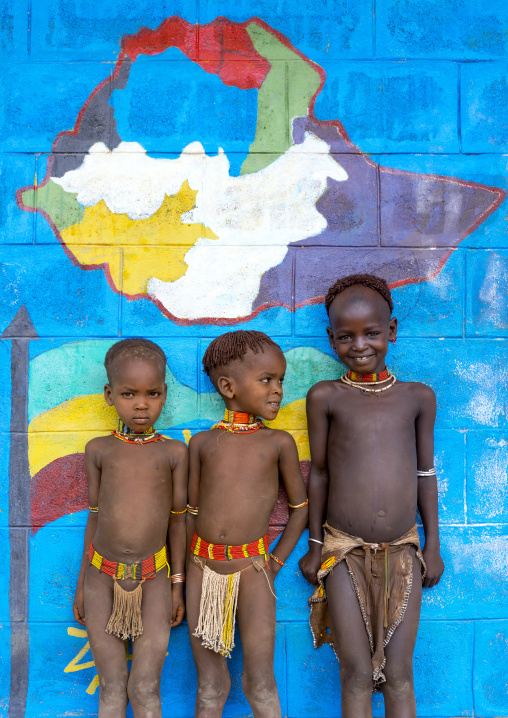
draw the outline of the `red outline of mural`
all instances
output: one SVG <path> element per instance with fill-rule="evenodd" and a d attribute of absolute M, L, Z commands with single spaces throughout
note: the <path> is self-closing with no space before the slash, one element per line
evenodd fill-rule
<path fill-rule="evenodd" d="M 225 84 L 234 85 L 242 89 L 260 87 L 271 63 L 257 53 L 246 30 L 247 25 L 255 23 L 277 39 L 286 47 L 315 69 L 321 79 L 320 86 L 310 100 L 308 114 L 312 121 L 323 126 L 334 126 L 345 142 L 371 165 L 390 174 L 433 180 L 481 189 L 497 194 L 497 198 L 458 239 L 459 244 L 493 213 L 504 201 L 506 193 L 503 189 L 448 176 L 410 172 L 377 165 L 350 140 L 340 120 L 317 120 L 314 110 L 316 99 L 322 90 L 326 79 L 325 71 L 301 52 L 282 34 L 256 16 L 242 23 L 236 23 L 221 15 L 208 24 L 194 26 L 176 15 L 165 19 L 156 30 L 143 27 L 134 35 L 125 35 L 121 42 L 121 50 L 112 75 L 101 82 L 91 93 L 79 112 L 73 130 L 59 132 L 51 146 L 54 153 L 62 136 L 78 134 L 83 116 L 95 95 L 108 83 L 118 76 L 122 65 L 127 56 L 134 62 L 139 54 L 153 55 L 162 52 L 170 47 L 177 47 L 190 59 L 198 63 L 205 71 L 219 75 Z M 45 177 L 41 184 L 22 187 L 16 191 L 16 203 L 21 210 L 34 213 L 38 212 L 45 218 L 73 265 L 86 271 L 103 269 L 108 284 L 113 291 L 129 300 L 147 299 L 157 306 L 161 313 L 177 325 L 186 326 L 211 324 L 226 326 L 251 320 L 267 309 L 280 307 L 293 311 L 304 306 L 322 303 L 325 296 L 314 297 L 295 304 L 294 308 L 282 302 L 268 302 L 258 307 L 248 316 L 232 318 L 203 317 L 195 320 L 175 317 L 157 300 L 144 293 L 133 295 L 126 294 L 115 286 L 107 262 L 88 265 L 79 262 L 68 247 L 47 212 L 37 207 L 27 207 L 22 201 L 23 192 L 44 186 L 50 179 L 55 155 L 49 155 Z M 455 248 L 451 248 L 444 257 L 436 271 L 425 278 L 411 278 L 390 284 L 391 288 L 432 280 L 436 278 Z M 249 77 L 242 74 L 241 58 L 255 62 L 258 72 Z M 233 43 L 228 53 L 224 51 L 224 27 Z M 214 64 L 214 71 L 209 70 L 207 63 Z M 201 43 L 204 38 L 204 58 Z"/>

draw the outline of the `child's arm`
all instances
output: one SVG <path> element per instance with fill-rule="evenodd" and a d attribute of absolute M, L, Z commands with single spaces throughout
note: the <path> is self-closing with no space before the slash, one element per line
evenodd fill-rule
<path fill-rule="evenodd" d="M 181 442 L 171 442 L 171 448 L 174 458 L 174 463 L 172 469 L 172 507 L 174 511 L 181 511 L 187 506 L 188 458 L 188 450 L 186 445 Z M 172 574 L 185 574 L 186 556 L 186 513 L 171 513 L 169 523 L 170 566 Z M 172 583 L 172 627 L 180 625 L 185 615 L 184 586 L 183 582 Z"/>
<path fill-rule="evenodd" d="M 83 555 L 73 605 L 73 610 L 75 621 L 85 626 L 84 597 L 84 582 L 86 569 L 89 561 L 89 550 L 97 529 L 98 517 L 98 512 L 89 512 L 85 531 Z M 98 501 L 101 472 L 98 455 L 96 451 L 96 447 L 95 440 L 91 440 L 85 447 L 85 459 L 88 484 L 88 498 L 90 507 L 98 507 Z"/>
<path fill-rule="evenodd" d="M 309 583 L 315 585 L 317 581 L 317 573 L 321 564 L 321 552 L 323 536 L 323 525 L 325 521 L 327 505 L 329 478 L 327 460 L 328 422 L 328 399 L 326 389 L 321 385 L 316 385 L 309 390 L 306 404 L 311 462 L 309 482 L 309 540 L 309 550 L 300 560 L 299 565 L 303 575 Z"/>
<path fill-rule="evenodd" d="M 300 468 L 297 448 L 294 439 L 289 433 L 281 431 L 278 436 L 279 442 L 279 472 L 282 478 L 288 497 L 289 505 L 298 506 L 307 502 L 307 495 Z M 308 515 L 308 507 L 306 505 L 300 508 L 290 509 L 290 515 L 285 528 L 274 550 L 274 554 L 283 564 L 298 541 L 307 523 Z M 282 566 L 270 558 L 270 566 L 276 575 Z"/>
<path fill-rule="evenodd" d="M 425 542 L 423 554 L 427 567 L 427 573 L 424 583 L 424 587 L 432 587 L 438 583 L 444 570 L 444 564 L 440 555 L 440 548 L 438 514 L 438 493 L 436 476 L 418 477 L 418 489 L 417 500 L 425 534 Z M 416 421 L 417 468 L 421 471 L 426 471 L 434 467 L 434 425 L 436 413 L 436 401 L 434 392 L 428 387 L 421 385 L 422 394 L 420 398 L 420 411 Z"/>
<path fill-rule="evenodd" d="M 194 534 L 196 530 L 197 514 L 190 512 L 199 508 L 199 494 L 200 474 L 201 466 L 199 448 L 201 435 L 197 434 L 190 439 L 189 446 L 189 471 L 188 498 L 190 510 L 186 513 L 187 538 L 187 547 L 190 548 Z"/>

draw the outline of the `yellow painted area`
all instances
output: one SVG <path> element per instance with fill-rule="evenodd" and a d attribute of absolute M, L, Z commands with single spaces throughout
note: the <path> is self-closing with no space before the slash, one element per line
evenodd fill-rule
<path fill-rule="evenodd" d="M 308 440 L 307 423 L 305 407 L 305 399 L 301 399 L 295 401 L 280 409 L 278 416 L 274 421 L 266 422 L 267 426 L 271 428 L 285 430 L 292 435 L 296 442 L 300 461 L 310 460 L 310 453 Z"/>
<path fill-rule="evenodd" d="M 82 265 L 97 265 L 107 262 L 115 287 L 127 295 L 145 294 L 149 278 L 155 277 L 166 282 L 172 282 L 184 275 L 187 268 L 184 257 L 189 248 L 200 238 L 218 239 L 216 234 L 201 223 L 184 224 L 180 216 L 194 207 L 197 191 L 191 189 L 186 180 L 176 195 L 166 196 L 160 208 L 149 219 L 131 220 L 127 214 L 117 214 L 110 211 L 103 199 L 92 207 L 85 208 L 83 220 L 61 231 L 63 241 L 72 247 L 73 254 Z M 103 246 L 104 259 L 96 262 L 95 253 L 98 248 L 94 245 Z M 125 248 L 123 267 L 121 254 L 116 248 Z M 123 273 L 123 286 L 121 277 Z"/>
<path fill-rule="evenodd" d="M 182 431 L 185 443 L 188 445 L 191 437 L 191 431 L 187 429 L 183 429 L 183 431 Z"/>
<path fill-rule="evenodd" d="M 28 429 L 28 452 L 30 471 L 32 477 L 46 465 L 58 458 L 75 453 L 83 453 L 86 443 L 96 436 L 108 435 L 117 425 L 118 418 L 114 407 L 109 407 L 105 402 L 102 394 L 86 396 L 78 396 L 55 407 L 35 417 L 30 423 Z M 79 427 L 78 431 L 69 432 L 69 427 Z"/>

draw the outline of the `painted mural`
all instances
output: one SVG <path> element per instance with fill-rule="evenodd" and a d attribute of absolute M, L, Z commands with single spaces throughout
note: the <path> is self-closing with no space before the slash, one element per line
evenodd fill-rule
<path fill-rule="evenodd" d="M 399 378 L 428 382 L 439 396 L 436 447 L 445 574 L 439 588 L 425 594 L 415 660 L 418 716 L 508 716 L 504 676 L 508 667 L 508 496 L 508 421 L 503 387 L 508 380 L 507 231 L 508 144 L 504 71 L 508 50 L 504 5 L 491 1 L 480 39 L 470 39 L 478 29 L 477 4 L 466 0 L 460 18 L 436 7 L 423 19 L 415 1 L 381 0 L 376 3 L 377 60 L 371 45 L 372 2 L 338 0 L 317 13 L 296 1 L 276 12 L 269 4 L 213 3 L 196 18 L 189 2 L 180 3 L 175 15 L 134 2 L 132 12 L 110 0 L 98 11 L 65 8 L 55 0 L 34 0 L 26 55 L 17 48 L 26 40 L 25 18 L 17 7 L 7 12 L 0 56 L 7 62 L 0 89 L 0 208 L 1 390 L 7 410 L 0 418 L 0 434 L 10 441 L 10 453 L 0 456 L 0 542 L 10 560 L 10 591 L 0 595 L 0 717 L 96 716 L 98 681 L 85 630 L 73 623 L 71 607 L 88 511 L 83 449 L 91 437 L 109 433 L 117 421 L 102 397 L 105 352 L 119 337 L 142 335 L 157 341 L 167 354 L 168 400 L 157 429 L 183 441 L 216 421 L 223 405 L 199 366 L 209 340 L 229 328 L 260 328 L 280 343 L 288 363 L 282 409 L 273 425 L 293 433 L 305 476 L 310 468 L 304 396 L 315 382 L 342 373 L 327 344 L 323 295 L 336 277 L 361 270 L 385 276 L 392 288 L 401 331 L 389 361 Z M 282 705 L 288 718 L 337 718 L 340 690 L 333 652 L 314 652 L 307 622 L 309 590 L 296 565 L 306 546 L 305 535 L 278 578 L 276 673 Z M 162 680 L 163 715 L 189 718 L 193 713 L 195 672 L 184 626 L 172 633 Z M 232 659 L 233 688 L 224 713 L 233 718 L 250 715 L 241 691 L 241 646 Z M 269 528 L 272 543 L 287 520 L 287 504 L 282 491 Z M 400 35 L 400 28 L 426 27 L 425 37 Z M 375 698 L 374 715 L 383 715 L 382 703 Z"/>

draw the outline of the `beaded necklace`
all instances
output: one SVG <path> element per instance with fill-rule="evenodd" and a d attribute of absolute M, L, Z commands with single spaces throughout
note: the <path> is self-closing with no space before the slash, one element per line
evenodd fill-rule
<path fill-rule="evenodd" d="M 387 368 L 378 374 L 359 374 L 350 370 L 346 374 L 341 377 L 341 381 L 349 386 L 359 389 L 363 394 L 367 395 L 378 394 L 392 387 L 396 382 L 396 378 Z M 372 385 L 383 384 L 386 382 L 390 382 L 379 388 L 373 388 L 364 385 L 368 384 Z"/>
<path fill-rule="evenodd" d="M 253 433 L 265 426 L 262 420 L 256 418 L 256 415 L 243 412 L 238 412 L 226 409 L 224 419 L 212 426 L 212 429 L 215 428 L 226 430 L 232 433 Z"/>
<path fill-rule="evenodd" d="M 159 433 L 154 431 L 153 427 L 145 431 L 137 433 L 124 424 L 119 418 L 118 429 L 112 432 L 113 436 L 127 443 L 136 444 L 143 444 L 155 442 L 160 440 L 164 441 L 163 436 Z"/>

